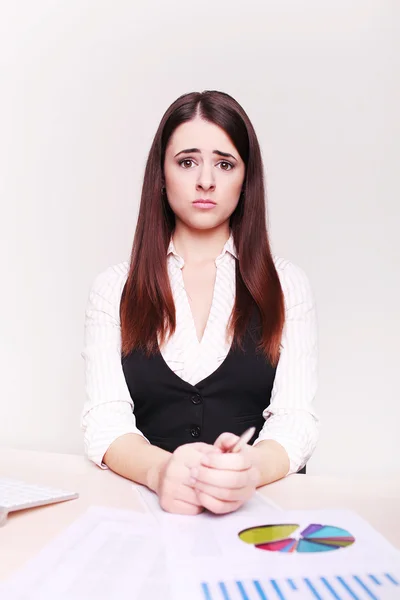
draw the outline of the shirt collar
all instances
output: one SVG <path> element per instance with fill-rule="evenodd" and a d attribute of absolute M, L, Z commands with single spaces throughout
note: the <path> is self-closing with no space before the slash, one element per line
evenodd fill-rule
<path fill-rule="evenodd" d="M 234 243 L 232 231 L 229 237 L 223 248 L 222 252 L 215 260 L 216 266 L 218 266 L 222 261 L 227 253 L 231 254 L 234 258 L 238 258 L 237 250 Z M 170 241 L 167 252 L 167 256 L 169 255 L 173 255 L 176 261 L 178 266 L 182 269 L 184 265 L 184 260 L 176 251 L 173 240 L 173 238 L 171 235 Z"/>
<path fill-rule="evenodd" d="M 182 269 L 184 265 L 184 260 L 176 251 L 173 240 L 172 236 L 171 235 L 170 241 L 167 252 L 167 256 L 172 255 L 174 257 L 178 267 Z"/>

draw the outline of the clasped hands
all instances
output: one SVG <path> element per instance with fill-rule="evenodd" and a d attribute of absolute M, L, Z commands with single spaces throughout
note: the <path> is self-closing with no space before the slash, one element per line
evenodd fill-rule
<path fill-rule="evenodd" d="M 224 514 L 236 511 L 241 506 L 252 496 L 259 483 L 260 473 L 257 463 L 258 456 L 255 448 L 246 444 L 236 453 L 225 452 L 239 437 L 230 433 L 222 433 L 212 445 L 200 442 L 182 445 L 176 449 L 162 466 L 160 470 L 156 489 L 161 507 L 167 512 L 191 515 L 199 514 L 205 509 L 217 514 Z"/>

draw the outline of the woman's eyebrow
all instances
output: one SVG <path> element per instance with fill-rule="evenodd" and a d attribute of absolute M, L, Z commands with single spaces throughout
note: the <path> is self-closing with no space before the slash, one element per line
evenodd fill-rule
<path fill-rule="evenodd" d="M 213 153 L 219 155 L 223 157 L 230 158 L 234 159 L 233 160 L 237 161 L 236 157 L 229 153 L 226 153 L 218 150 L 214 150 Z"/>
<path fill-rule="evenodd" d="M 190 149 L 185 149 L 179 152 L 175 155 L 175 158 L 181 154 L 186 154 L 201 153 L 201 150 L 197 148 L 188 148 Z M 233 160 L 238 161 L 237 160 L 232 154 L 223 152 L 219 150 L 213 150 L 213 154 L 228 158 L 232 158 Z"/>
<path fill-rule="evenodd" d="M 181 154 L 188 153 L 201 153 L 201 151 L 197 148 L 188 148 L 190 149 L 185 149 L 179 152 L 175 155 L 175 158 Z"/>

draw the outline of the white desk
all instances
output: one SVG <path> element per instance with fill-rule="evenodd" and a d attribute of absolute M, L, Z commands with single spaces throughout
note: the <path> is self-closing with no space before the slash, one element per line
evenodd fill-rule
<path fill-rule="evenodd" d="M 109 471 L 101 470 L 81 456 L 6 449 L 2 448 L 0 452 L 0 477 L 15 477 L 29 482 L 58 487 L 79 492 L 79 499 L 53 505 L 17 512 L 9 515 L 7 523 L 0 530 L 0 581 L 21 566 L 92 504 L 143 511 L 142 506 L 130 482 Z M 261 492 L 284 508 L 291 509 L 324 508 L 348 508 L 354 510 L 367 520 L 400 550 L 400 478 L 390 478 L 359 480 L 303 475 L 291 475 L 285 479 L 264 487 Z"/>

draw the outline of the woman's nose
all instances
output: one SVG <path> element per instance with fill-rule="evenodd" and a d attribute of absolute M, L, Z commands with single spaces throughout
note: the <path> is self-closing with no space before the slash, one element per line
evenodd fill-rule
<path fill-rule="evenodd" d="M 205 190 L 207 191 L 215 189 L 215 180 L 213 176 L 212 169 L 206 168 L 204 167 L 201 171 L 198 178 L 196 186 L 196 190 Z"/>

